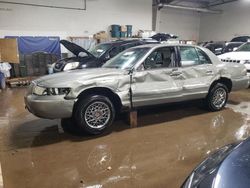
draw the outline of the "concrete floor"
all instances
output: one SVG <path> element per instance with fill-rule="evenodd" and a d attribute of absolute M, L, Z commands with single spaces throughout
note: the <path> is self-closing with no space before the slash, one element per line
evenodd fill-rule
<path fill-rule="evenodd" d="M 111 131 L 106 135 L 92 137 L 84 135 L 80 136 L 70 134 L 66 126 L 60 127 L 60 120 L 46 120 L 35 117 L 24 109 L 23 98 L 26 88 L 9 89 L 0 93 L 0 156 L 4 188 L 24 187 L 28 188 L 65 187 L 87 187 L 91 188 L 110 187 L 169 187 L 174 188 L 180 186 L 193 168 L 215 149 L 231 142 L 242 140 L 249 136 L 250 132 L 250 89 L 231 94 L 227 107 L 219 112 L 208 112 L 201 107 L 200 103 L 196 102 L 178 104 L 156 107 L 139 111 L 139 128 L 130 129 L 121 116 L 116 121 Z"/>

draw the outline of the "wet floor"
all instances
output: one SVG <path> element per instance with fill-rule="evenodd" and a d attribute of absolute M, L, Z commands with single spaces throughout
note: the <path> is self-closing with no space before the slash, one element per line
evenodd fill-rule
<path fill-rule="evenodd" d="M 79 136 L 71 133 L 66 124 L 61 126 L 59 120 L 46 120 L 35 117 L 24 109 L 23 98 L 26 88 L 9 89 L 0 93 L 0 157 L 4 188 L 24 187 L 28 188 L 67 187 L 109 188 L 114 187 L 168 187 L 172 188 L 179 187 L 193 168 L 209 154 L 217 148 L 227 144 L 247 138 L 250 134 L 250 89 L 230 94 L 229 103 L 225 109 L 219 112 L 208 112 L 202 108 L 201 101 L 156 107 L 138 111 L 139 128 L 130 129 L 123 116 L 119 117 L 114 124 L 113 128 L 105 135 L 92 137 L 84 135 Z"/>

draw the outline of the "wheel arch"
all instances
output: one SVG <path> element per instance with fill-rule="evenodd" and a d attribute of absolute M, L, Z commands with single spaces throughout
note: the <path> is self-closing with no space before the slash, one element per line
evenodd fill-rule
<path fill-rule="evenodd" d="M 224 84 L 228 89 L 229 94 L 232 90 L 232 83 L 231 79 L 230 79 L 226 77 L 220 77 L 219 79 L 214 81 L 211 85 L 209 89 L 210 92 L 211 90 L 214 86 L 215 85 L 218 83 L 220 83 Z"/>
<path fill-rule="evenodd" d="M 85 90 L 82 91 L 77 97 L 78 100 L 86 97 L 92 95 L 101 95 L 107 97 L 113 103 L 114 107 L 117 112 L 121 112 L 120 111 L 122 107 L 122 103 L 120 98 L 114 91 L 109 88 L 105 87 L 92 87 L 94 88 L 89 88 Z"/>

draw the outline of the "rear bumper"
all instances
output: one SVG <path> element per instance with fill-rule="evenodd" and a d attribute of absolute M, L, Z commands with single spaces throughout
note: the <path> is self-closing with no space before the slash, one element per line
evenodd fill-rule
<path fill-rule="evenodd" d="M 237 79 L 233 79 L 232 82 L 232 90 L 234 91 L 248 88 L 250 83 L 250 75 L 246 75 L 248 76 L 245 76 L 241 78 Z"/>
<path fill-rule="evenodd" d="M 73 109 L 75 102 L 75 100 L 66 100 L 65 101 L 64 96 L 40 96 L 32 95 L 28 95 L 24 97 L 25 104 L 27 109 L 33 114 L 37 116 L 42 118 L 51 119 L 68 118 L 72 116 Z"/>

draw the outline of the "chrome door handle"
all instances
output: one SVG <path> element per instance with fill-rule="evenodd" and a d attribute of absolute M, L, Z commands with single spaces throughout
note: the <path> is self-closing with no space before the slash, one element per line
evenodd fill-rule
<path fill-rule="evenodd" d="M 179 72 L 175 71 L 171 73 L 170 76 L 179 76 L 183 73 L 181 72 Z"/>
<path fill-rule="evenodd" d="M 207 73 L 205 74 L 213 74 L 213 71 L 209 70 L 205 72 Z"/>

